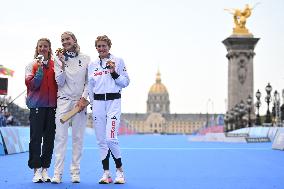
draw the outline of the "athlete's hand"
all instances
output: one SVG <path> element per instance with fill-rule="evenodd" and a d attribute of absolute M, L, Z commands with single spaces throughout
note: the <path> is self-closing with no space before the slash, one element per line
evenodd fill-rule
<path fill-rule="evenodd" d="M 36 66 L 34 65 L 42 66 L 42 62 L 40 60 L 36 59 L 33 60 L 33 65 Z"/>
<path fill-rule="evenodd" d="M 83 97 L 82 96 L 78 102 L 77 102 L 76 106 L 79 107 L 79 112 L 80 112 L 89 104 L 87 100 Z"/>
<path fill-rule="evenodd" d="M 55 52 L 57 57 L 58 57 L 58 58 L 62 63 L 61 67 L 63 71 L 64 69 L 65 71 L 65 65 L 64 56 L 64 52 L 62 48 L 58 48 Z"/>
<path fill-rule="evenodd" d="M 106 65 L 110 72 L 111 73 L 113 73 L 115 70 L 115 62 L 114 62 L 110 60 L 108 61 L 107 61 Z"/>

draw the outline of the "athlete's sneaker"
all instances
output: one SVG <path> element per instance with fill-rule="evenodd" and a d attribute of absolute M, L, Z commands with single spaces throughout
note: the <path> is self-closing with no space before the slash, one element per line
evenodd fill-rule
<path fill-rule="evenodd" d="M 42 171 L 42 176 L 43 182 L 51 182 L 51 180 L 48 174 L 47 168 L 43 168 Z"/>
<path fill-rule="evenodd" d="M 116 173 L 116 177 L 114 183 L 115 184 L 124 184 L 125 183 L 125 179 L 123 171 L 121 171 L 117 169 Z"/>
<path fill-rule="evenodd" d="M 52 179 L 51 178 L 51 183 L 56 184 L 60 184 L 62 181 L 62 175 L 58 173 L 55 173 Z"/>
<path fill-rule="evenodd" d="M 42 183 L 43 181 L 41 170 L 39 168 L 35 168 L 37 169 L 34 169 L 34 176 L 32 180 L 34 183 Z"/>
<path fill-rule="evenodd" d="M 102 178 L 99 180 L 99 184 L 107 184 L 112 183 L 112 179 L 109 171 L 104 171 Z"/>
<path fill-rule="evenodd" d="M 71 170 L 71 182 L 74 183 L 80 183 L 80 171 L 78 170 Z"/>

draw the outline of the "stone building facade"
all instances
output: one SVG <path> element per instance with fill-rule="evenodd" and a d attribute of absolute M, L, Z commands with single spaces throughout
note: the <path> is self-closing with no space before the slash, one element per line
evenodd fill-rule
<path fill-rule="evenodd" d="M 147 108 L 147 113 L 122 113 L 121 120 L 126 124 L 128 128 L 138 133 L 154 133 L 177 134 L 191 134 L 196 132 L 205 126 L 208 121 L 212 115 L 204 114 L 184 114 L 170 113 L 170 103 L 169 94 L 165 85 L 161 81 L 161 76 L 158 70 L 156 77 L 156 81 L 150 88 L 148 93 Z"/>

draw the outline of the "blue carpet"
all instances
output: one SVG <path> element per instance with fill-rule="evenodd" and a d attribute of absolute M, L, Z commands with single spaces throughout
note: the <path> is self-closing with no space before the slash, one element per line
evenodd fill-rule
<path fill-rule="evenodd" d="M 81 165 L 81 184 L 73 184 L 70 182 L 69 169 L 71 157 L 70 139 L 65 165 L 62 184 L 56 185 L 48 183 L 36 184 L 31 182 L 33 171 L 27 167 L 28 153 L 0 156 L 0 189 L 35 189 L 40 188 L 77 189 L 107 189 L 111 188 L 136 189 L 275 189 L 284 189 L 284 151 L 271 150 L 271 143 L 227 143 L 189 142 L 187 136 L 181 135 L 140 135 L 120 136 L 120 143 L 122 148 L 124 168 L 127 181 L 126 185 L 99 185 L 97 182 L 102 173 L 102 170 L 95 138 L 94 136 L 89 134 L 85 136 L 84 150 Z M 113 176 L 115 172 L 114 164 L 111 162 L 111 170 Z M 49 171 L 51 176 L 53 172 L 53 163 Z"/>

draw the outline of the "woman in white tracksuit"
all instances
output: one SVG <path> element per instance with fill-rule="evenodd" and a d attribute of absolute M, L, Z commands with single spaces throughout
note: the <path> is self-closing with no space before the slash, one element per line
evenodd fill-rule
<path fill-rule="evenodd" d="M 63 48 L 62 51 L 57 50 L 57 57 L 55 67 L 55 78 L 58 85 L 56 119 L 55 152 L 54 175 L 52 179 L 52 183 L 61 183 L 61 180 L 64 167 L 64 161 L 67 147 L 68 129 L 71 125 L 72 131 L 72 162 L 70 167 L 71 177 L 71 181 L 74 183 L 80 183 L 80 162 L 83 146 L 83 139 L 87 120 L 86 105 L 88 93 L 88 87 L 87 83 L 88 79 L 88 71 L 87 71 L 90 60 L 89 56 L 80 53 L 80 49 L 75 36 L 72 32 L 64 32 L 61 36 L 61 40 Z M 63 124 L 60 122 L 60 118 L 76 106 L 79 107 L 80 112 L 78 113 L 68 121 Z"/>
<path fill-rule="evenodd" d="M 89 97 L 91 102 L 93 114 L 93 123 L 99 148 L 104 172 L 102 177 L 99 181 L 100 184 L 107 184 L 113 181 L 111 180 L 109 169 L 109 158 L 111 154 L 116 164 L 116 177 L 114 183 L 119 184 L 124 184 L 125 180 L 122 168 L 121 155 L 117 134 L 120 122 L 121 108 L 121 90 L 129 85 L 129 79 L 124 62 L 121 58 L 118 58 L 109 53 L 112 44 L 110 39 L 105 35 L 103 36 L 98 36 L 95 42 L 96 48 L 100 56 L 95 61 L 90 63 L 88 70 Z"/>

